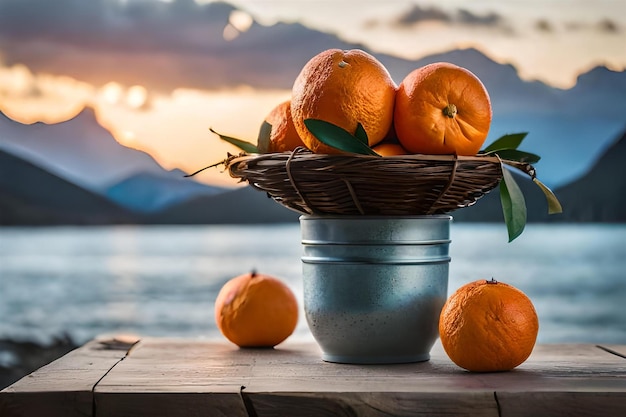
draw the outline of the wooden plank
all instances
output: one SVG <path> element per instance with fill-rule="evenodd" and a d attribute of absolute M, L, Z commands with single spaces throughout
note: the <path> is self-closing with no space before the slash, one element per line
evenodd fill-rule
<path fill-rule="evenodd" d="M 626 415 L 626 364 L 622 358 L 593 345 L 540 345 L 535 351 L 524 368 L 525 375 L 522 380 L 499 389 L 496 394 L 502 416 L 513 417 L 540 415 L 550 417 L 622 416 Z"/>
<path fill-rule="evenodd" d="M 614 417 L 626 416 L 626 397 L 623 392 L 579 392 L 531 392 L 522 394 L 510 392 L 498 393 L 497 397 L 500 405 L 502 417 L 528 417 L 532 416 L 551 417 L 595 417 L 599 416 Z"/>
<path fill-rule="evenodd" d="M 51 414 L 42 408 L 29 410 L 29 415 L 91 415 L 92 410 L 99 416 L 198 416 L 205 415 L 228 416 L 369 416 L 470 415 L 474 416 L 577 415 L 626 415 L 626 367 L 623 357 L 595 345 L 538 345 L 529 359 L 514 371 L 499 373 L 469 373 L 453 364 L 447 357 L 438 343 L 434 348 L 430 362 L 390 365 L 355 365 L 327 363 L 321 360 L 321 352 L 315 343 L 286 342 L 275 349 L 240 349 L 224 341 L 145 338 L 130 351 L 124 360 L 96 356 L 111 352 L 96 350 L 88 345 L 62 358 L 55 369 L 49 369 L 31 383 L 27 378 L 11 387 L 11 404 L 40 403 L 44 400 L 55 409 L 64 411 Z M 611 346 L 614 352 L 622 352 L 625 346 Z M 13 406 L 11 417 L 19 414 Z M 103 363 L 110 359 L 108 370 Z M 3 395 L 0 399 L 8 404 Z"/>
<path fill-rule="evenodd" d="M 612 354 L 614 354 L 623 358 L 626 359 L 626 347 L 625 345 L 603 344 L 601 345 L 597 345 L 597 347 L 606 351 Z"/>
<path fill-rule="evenodd" d="M 132 351 L 126 360 L 122 362 L 97 385 L 94 391 L 96 412 L 98 417 L 115 416 L 213 416 L 248 416 L 240 394 L 242 381 L 237 376 L 247 374 L 252 365 L 252 361 L 238 359 L 236 347 L 227 344 L 194 340 L 176 339 L 146 339 Z"/>
<path fill-rule="evenodd" d="M 321 362 L 319 350 L 305 346 L 300 350 L 293 349 L 299 354 L 278 355 L 274 352 L 266 352 L 257 359 L 252 375 L 248 378 L 243 395 L 248 398 L 257 416 L 278 416 L 282 415 L 305 416 L 357 415 L 362 416 L 465 415 L 494 417 L 498 415 L 492 391 L 482 389 L 482 384 L 470 380 L 466 381 L 463 390 L 459 389 L 459 379 L 452 374 L 459 369 L 448 360 L 442 350 L 434 348 L 431 361 L 419 363 L 388 365 L 352 365 Z M 281 368 L 290 370 L 280 378 L 276 375 Z"/>
<path fill-rule="evenodd" d="M 259 417 L 301 416 L 308 417 L 362 416 L 367 417 L 412 416 L 461 416 L 498 417 L 498 412 L 492 396 L 486 393 L 459 393 L 457 397 L 452 398 L 448 395 L 432 395 L 422 396 L 409 393 L 358 393 L 350 392 L 329 395 L 321 394 L 256 394 L 251 396 L 254 406 L 255 415 Z"/>
<path fill-rule="evenodd" d="M 302 363 L 287 363 L 290 373 L 299 376 L 295 378 L 276 376 L 277 365 L 257 360 L 257 364 L 244 392 L 249 397 L 258 416 L 289 415 L 315 415 L 302 412 L 301 404 L 306 401 L 307 407 L 323 415 L 362 415 L 371 416 L 394 415 L 510 415 L 547 415 L 541 410 L 588 410 L 592 414 L 598 410 L 621 411 L 626 400 L 626 372 L 619 359 L 591 345 L 553 345 L 538 347 L 526 363 L 512 372 L 480 374 L 466 372 L 455 366 L 436 347 L 431 361 L 418 364 L 386 366 L 363 366 L 328 364 L 315 365 L 306 360 Z M 529 401 L 533 403 L 533 407 L 523 407 Z"/>
<path fill-rule="evenodd" d="M 565 401 L 566 396 L 579 410 L 585 404 L 596 407 L 593 395 L 602 394 L 610 401 L 605 407 L 619 407 L 626 394 L 626 375 L 620 358 L 592 345 L 539 345 L 529 360 L 513 372 L 484 374 L 469 373 L 453 365 L 438 345 L 433 349 L 431 361 L 413 364 L 364 366 L 326 363 L 321 360 L 319 348 L 313 343 L 286 343 L 275 349 L 239 349 L 227 343 L 170 339 L 153 341 L 148 339 L 98 384 L 96 395 L 99 410 L 108 415 L 130 410 L 133 404 L 148 404 L 155 400 L 167 403 L 167 397 L 180 404 L 182 397 L 189 410 L 206 410 L 212 407 L 226 414 L 245 415 L 246 404 L 258 416 L 289 415 L 363 415 L 367 416 L 392 415 L 459 415 L 498 416 L 498 410 L 519 410 L 519 405 L 531 400 L 538 409 L 556 399 Z M 206 400 L 204 393 L 216 398 L 214 402 Z M 150 414 L 161 415 L 157 406 Z"/>
<path fill-rule="evenodd" d="M 95 416 L 100 417 L 116 417 L 120 416 L 131 417 L 155 417 L 162 416 L 173 417 L 177 416 L 186 417 L 204 417 L 208 416 L 215 417 L 248 417 L 242 400 L 238 393 L 209 392 L 211 390 L 204 390 L 200 392 L 184 392 L 180 391 L 159 393 L 155 392 L 148 393 L 134 391 L 130 393 L 96 393 Z"/>
<path fill-rule="evenodd" d="M 91 416 L 93 405 L 92 389 L 103 376 L 116 364 L 125 357 L 130 345 L 120 343 L 114 339 L 102 338 L 88 343 L 16 382 L 0 392 L 0 417 L 14 417 L 29 416 L 54 417 Z"/>
<path fill-rule="evenodd" d="M 369 417 L 410 416 L 460 416 L 495 417 L 499 416 L 496 404 L 492 393 L 460 392 L 454 397 L 447 394 L 436 393 L 427 395 L 418 393 L 395 392 L 352 392 L 342 393 L 338 392 L 329 394 L 317 393 L 270 393 L 250 395 L 254 410 L 254 415 L 261 417 L 299 416 L 310 417 L 360 416 Z"/>

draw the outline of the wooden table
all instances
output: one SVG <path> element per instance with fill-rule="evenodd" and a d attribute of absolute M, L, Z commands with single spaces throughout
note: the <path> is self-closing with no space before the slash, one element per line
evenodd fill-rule
<path fill-rule="evenodd" d="M 130 340 L 97 339 L 33 373 L 0 392 L 0 417 L 25 416 L 229 416 L 453 416 L 626 416 L 626 346 L 594 345 L 538 345 L 529 359 L 514 371 L 499 373 L 469 373 L 452 364 L 439 345 L 435 345 L 430 362 L 396 365 L 350 365 L 321 362 L 319 348 L 313 343 L 288 341 L 275 349 L 239 349 L 225 341 L 182 339 L 145 338 L 137 342 Z"/>

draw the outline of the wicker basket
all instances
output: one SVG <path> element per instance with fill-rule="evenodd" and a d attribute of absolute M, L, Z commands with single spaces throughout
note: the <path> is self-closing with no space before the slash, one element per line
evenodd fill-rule
<path fill-rule="evenodd" d="M 291 209 L 304 214 L 367 215 L 420 215 L 441 214 L 472 205 L 481 197 L 497 186 L 502 177 L 501 160 L 496 156 L 410 155 L 381 158 L 377 156 L 315 154 L 306 150 L 298 149 L 293 152 L 231 156 L 224 162 L 231 176 L 247 182 L 252 186 L 265 192 L 276 201 Z"/>

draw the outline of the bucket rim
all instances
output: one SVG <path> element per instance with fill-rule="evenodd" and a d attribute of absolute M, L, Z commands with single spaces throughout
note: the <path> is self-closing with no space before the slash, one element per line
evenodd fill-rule
<path fill-rule="evenodd" d="M 452 220 L 453 216 L 444 214 L 424 215 L 348 215 L 326 214 L 304 214 L 299 217 L 299 221 L 308 220 L 384 220 L 400 220 L 425 219 L 448 220 Z"/>

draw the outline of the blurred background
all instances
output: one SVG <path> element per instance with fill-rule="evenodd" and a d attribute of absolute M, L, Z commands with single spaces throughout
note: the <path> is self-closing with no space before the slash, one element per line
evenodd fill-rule
<path fill-rule="evenodd" d="M 626 343 L 626 278 L 626 163 L 626 3 L 620 0 L 435 1 L 305 0 L 233 0 L 227 3 L 202 0 L 0 0 L 0 335 L 0 367 L 7 382 L 79 343 L 104 333 L 129 332 L 148 335 L 219 337 L 213 323 L 212 302 L 223 282 L 253 268 L 282 277 L 299 294 L 300 284 L 298 215 L 230 177 L 218 166 L 189 179 L 183 175 L 219 161 L 239 150 L 217 138 L 208 128 L 255 143 L 261 122 L 275 105 L 290 97 L 291 86 L 303 65 L 314 55 L 328 48 L 361 48 L 375 55 L 387 68 L 398 85 L 411 70 L 431 62 L 448 61 L 469 69 L 482 80 L 491 96 L 494 116 L 487 144 L 505 133 L 529 132 L 521 149 L 542 155 L 537 176 L 557 193 L 565 213 L 548 217 L 542 194 L 529 181 L 521 181 L 529 211 L 527 231 L 513 243 L 508 244 L 497 191 L 454 214 L 450 291 L 468 281 L 493 275 L 528 292 L 540 313 L 540 342 Z M 309 338 L 303 316 L 295 337 Z"/>

